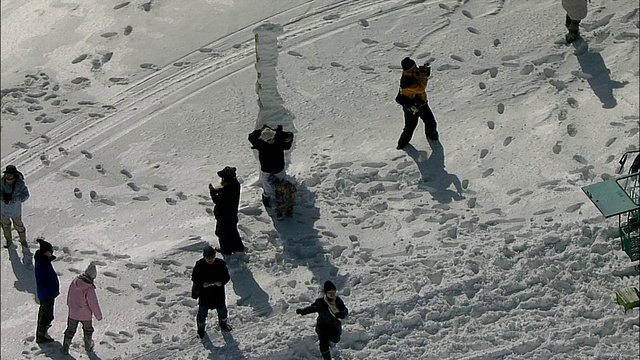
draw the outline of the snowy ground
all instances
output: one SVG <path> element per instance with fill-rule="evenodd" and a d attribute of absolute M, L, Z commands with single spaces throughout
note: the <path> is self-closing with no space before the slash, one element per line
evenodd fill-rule
<path fill-rule="evenodd" d="M 2 0 L 2 168 L 13 163 L 24 173 L 32 196 L 23 208 L 31 249 L 2 251 L 2 359 L 57 359 L 318 359 L 313 316 L 299 317 L 293 311 L 315 300 L 325 279 L 333 279 L 351 312 L 336 352 L 343 359 L 637 359 L 640 322 L 638 308 L 626 313 L 612 300 L 616 290 L 639 284 L 634 265 L 620 248 L 616 220 L 605 220 L 584 194 L 580 187 L 615 176 L 617 161 L 624 151 L 639 149 L 639 8 L 635 0 L 592 1 L 581 29 L 586 42 L 564 44 L 564 12 L 559 1 L 470 0 L 466 1 L 327 0 L 317 1 L 191 0 L 71 2 Z M 279 222 L 260 205 L 257 160 L 246 138 L 259 122 L 256 88 L 254 28 L 266 21 L 282 25 L 274 84 L 283 103 L 265 122 L 279 118 L 296 136 L 287 171 L 300 187 L 294 218 Z M 233 278 L 226 291 L 233 333 L 223 336 L 211 327 L 203 344 L 195 335 L 195 301 L 190 298 L 190 273 L 205 244 L 217 245 L 207 184 L 219 182 L 215 173 L 226 165 L 237 166 L 242 187 L 240 226 L 248 254 L 226 257 Z M 78 333 L 70 357 L 61 356 L 58 343 L 40 348 L 33 340 L 37 308 L 31 261 L 39 235 L 55 245 L 61 290 L 51 334 L 60 341 L 66 324 L 66 291 L 70 281 L 92 261 L 98 262 L 98 294 L 106 319 L 95 324 L 96 354 L 83 353 Z M 404 121 L 394 100 L 400 75 L 400 60 L 406 56 L 433 63 L 428 95 L 442 135 L 440 144 L 427 144 L 421 123 L 410 146 L 402 152 L 394 149 Z"/>

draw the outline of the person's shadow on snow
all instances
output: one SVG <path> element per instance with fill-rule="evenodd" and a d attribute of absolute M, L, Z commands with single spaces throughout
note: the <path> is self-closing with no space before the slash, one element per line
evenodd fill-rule
<path fill-rule="evenodd" d="M 583 72 L 590 76 L 586 80 L 596 95 L 602 103 L 602 107 L 608 109 L 616 106 L 617 102 L 613 94 L 613 89 L 621 88 L 628 84 L 628 81 L 621 82 L 615 81 L 610 78 L 611 71 L 607 68 L 603 58 L 600 53 L 589 51 L 587 42 L 580 40 L 573 43 L 573 45 L 576 49 L 576 55 L 581 68 Z"/>
<path fill-rule="evenodd" d="M 456 175 L 448 173 L 445 169 L 444 149 L 442 145 L 439 141 L 433 141 L 429 140 L 432 150 L 431 156 L 424 151 L 419 151 L 411 144 L 407 145 L 403 150 L 414 159 L 421 174 L 421 181 L 418 187 L 422 189 L 426 189 L 437 202 L 444 204 L 449 203 L 454 200 L 457 201 L 464 199 L 462 185 L 459 179 Z M 455 191 L 448 188 L 452 185 L 455 187 Z"/>
<path fill-rule="evenodd" d="M 273 220 L 275 228 L 280 236 L 283 251 L 282 255 L 276 254 L 278 262 L 288 262 L 295 266 L 303 266 L 312 272 L 314 278 L 319 284 L 323 284 L 325 280 L 332 280 L 340 289 L 345 283 L 345 279 L 338 276 L 338 268 L 329 261 L 331 254 L 326 251 L 320 242 L 322 236 L 314 226 L 315 222 L 320 219 L 320 209 L 315 205 L 316 197 L 307 187 L 291 179 L 297 189 L 292 217 L 281 220 L 277 220 L 272 209 L 268 211 Z"/>
<path fill-rule="evenodd" d="M 247 266 L 248 260 L 248 256 L 244 253 L 235 253 L 231 255 L 224 255 L 223 257 L 228 266 L 229 271 L 232 281 L 234 292 L 241 298 L 237 300 L 236 305 L 241 306 L 249 306 L 254 309 L 254 313 L 258 316 L 268 316 L 274 311 L 269 301 L 269 296 L 260 286 L 255 279 L 251 271 Z"/>
<path fill-rule="evenodd" d="M 13 245 L 8 248 L 9 257 L 16 280 L 14 283 L 14 287 L 19 291 L 26 292 L 33 294 L 34 298 L 36 297 L 36 284 L 32 258 L 33 256 L 29 248 L 22 247 L 23 258 L 22 261 L 19 257 L 16 246 Z"/>
<path fill-rule="evenodd" d="M 240 349 L 238 344 L 231 332 L 222 332 L 222 335 L 225 342 L 225 346 L 218 346 L 214 345 L 210 338 L 207 332 L 202 340 L 202 342 L 204 347 L 210 351 L 208 358 L 214 360 L 223 359 L 244 360 L 246 358 Z"/>

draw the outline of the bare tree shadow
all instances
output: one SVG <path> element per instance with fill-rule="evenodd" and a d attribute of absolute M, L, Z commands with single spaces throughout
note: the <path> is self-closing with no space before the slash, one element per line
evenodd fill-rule
<path fill-rule="evenodd" d="M 304 266 L 310 270 L 317 284 L 322 284 L 327 280 L 333 281 L 339 288 L 345 285 L 345 278 L 338 276 L 338 268 L 329 261 L 330 254 L 323 247 L 320 242 L 322 236 L 314 226 L 315 222 L 320 218 L 320 209 L 315 205 L 316 197 L 307 187 L 297 183 L 294 179 L 288 179 L 296 185 L 297 190 L 293 217 L 277 220 L 273 211 L 268 211 L 274 222 L 275 229 L 281 237 L 283 247 L 282 260 L 296 266 Z"/>
<path fill-rule="evenodd" d="M 8 250 L 12 268 L 17 280 L 14 283 L 14 287 L 19 291 L 31 293 L 36 299 L 36 286 L 34 270 L 32 260 L 33 256 L 29 248 L 24 247 L 22 248 L 23 256 L 23 260 L 20 259 L 15 246 L 11 245 Z"/>
<path fill-rule="evenodd" d="M 613 108 L 618 104 L 613 94 L 613 89 L 621 88 L 628 84 L 628 81 L 621 82 L 615 81 L 610 78 L 611 71 L 607 68 L 603 58 L 600 53 L 588 50 L 588 45 L 585 41 L 581 39 L 572 43 L 576 50 L 576 55 L 581 68 L 583 72 L 589 75 L 587 81 L 597 97 L 601 100 L 603 108 Z"/>
<path fill-rule="evenodd" d="M 458 177 L 454 174 L 448 173 L 445 169 L 445 164 L 444 149 L 442 145 L 439 141 L 429 141 L 432 149 L 431 155 L 424 151 L 419 151 L 411 144 L 407 145 L 403 150 L 414 159 L 421 174 L 421 181 L 418 187 L 422 189 L 426 189 L 437 202 L 444 204 L 465 199 L 462 195 L 463 190 L 462 185 Z M 455 191 L 448 188 L 452 185 L 455 187 Z"/>

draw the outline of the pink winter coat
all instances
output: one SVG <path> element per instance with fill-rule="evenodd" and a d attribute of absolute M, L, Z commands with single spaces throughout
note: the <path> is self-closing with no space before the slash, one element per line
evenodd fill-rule
<path fill-rule="evenodd" d="M 69 308 L 69 313 L 68 317 L 74 320 L 85 321 L 91 321 L 94 314 L 97 320 L 102 320 L 102 313 L 98 301 L 95 289 L 95 285 L 88 283 L 81 275 L 72 281 L 69 287 L 67 300 L 67 304 Z"/>

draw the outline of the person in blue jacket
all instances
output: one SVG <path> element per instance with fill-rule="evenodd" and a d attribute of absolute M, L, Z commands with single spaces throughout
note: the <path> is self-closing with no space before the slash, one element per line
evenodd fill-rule
<path fill-rule="evenodd" d="M 36 335 L 36 343 L 44 343 L 54 341 L 47 333 L 48 329 L 54 319 L 54 305 L 55 299 L 60 293 L 59 281 L 58 276 L 53 267 L 52 262 L 56 258 L 53 254 L 53 245 L 39 237 L 36 241 L 40 244 L 40 248 L 36 251 L 34 256 L 35 262 L 35 274 L 37 291 L 37 295 L 40 305 L 39 305 Z"/>
<path fill-rule="evenodd" d="M 18 234 L 20 242 L 23 247 L 28 247 L 26 236 L 26 230 L 22 220 L 22 203 L 26 201 L 30 195 L 27 187 L 25 184 L 23 174 L 19 172 L 14 165 L 8 165 L 0 179 L 0 189 L 2 197 L 2 202 L 0 202 L 0 221 L 6 242 L 4 247 L 9 248 L 12 243 L 12 222 L 14 227 Z"/>
<path fill-rule="evenodd" d="M 348 310 L 343 301 L 337 294 L 335 285 L 330 281 L 326 281 L 323 286 L 324 296 L 318 299 L 311 305 L 302 309 L 296 309 L 296 313 L 300 315 L 305 315 L 313 313 L 318 313 L 315 329 L 319 340 L 319 347 L 323 360 L 331 360 L 330 344 L 339 342 L 342 332 L 342 321 L 348 316 Z"/>

